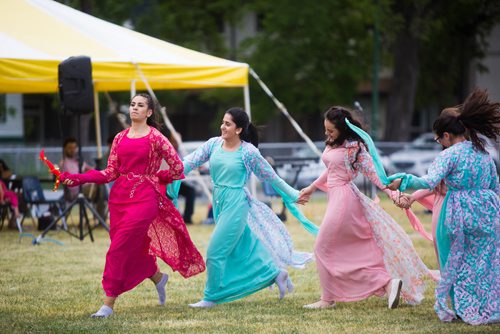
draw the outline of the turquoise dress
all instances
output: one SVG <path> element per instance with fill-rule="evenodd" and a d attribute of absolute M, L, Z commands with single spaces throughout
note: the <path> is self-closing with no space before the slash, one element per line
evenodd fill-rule
<path fill-rule="evenodd" d="M 237 151 L 227 152 L 222 148 L 223 140 L 219 137 L 213 137 L 183 160 L 185 175 L 209 160 L 213 191 L 213 204 L 215 228 L 208 247 L 206 260 L 207 268 L 207 279 L 203 299 L 217 304 L 232 301 L 246 296 L 271 285 L 282 268 L 289 266 L 300 268 L 313 259 L 312 253 L 298 252 L 294 250 L 292 240 L 286 228 L 275 214 L 268 206 L 254 198 L 245 187 L 252 173 L 262 181 L 268 182 L 283 198 L 286 205 L 308 232 L 317 234 L 318 228 L 304 217 L 294 203 L 298 199 L 299 192 L 288 185 L 281 179 L 253 145 L 243 142 Z M 180 181 L 169 188 L 169 196 L 176 198 Z"/>
<path fill-rule="evenodd" d="M 205 300 L 219 303 L 231 301 L 248 295 L 272 284 L 280 270 L 264 246 L 252 232 L 247 224 L 247 218 L 250 206 L 244 189 L 246 169 L 242 159 L 242 151 L 241 146 L 236 152 L 228 152 L 220 147 L 216 148 L 210 158 L 210 172 L 213 182 L 213 209 L 216 225 L 207 252 L 207 280 L 204 295 Z"/>

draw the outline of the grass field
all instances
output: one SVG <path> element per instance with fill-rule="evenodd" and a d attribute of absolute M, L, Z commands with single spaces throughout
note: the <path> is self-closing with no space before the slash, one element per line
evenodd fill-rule
<path fill-rule="evenodd" d="M 95 229 L 95 240 L 93 244 L 88 237 L 80 241 L 63 232 L 51 232 L 48 236 L 63 242 L 63 246 L 47 243 L 36 246 L 31 245 L 29 238 L 24 238 L 19 244 L 17 231 L 3 229 L 0 233 L 0 332 L 5 333 L 229 333 L 487 333 L 500 333 L 500 325 L 470 326 L 458 321 L 450 324 L 441 323 L 433 311 L 433 298 L 434 283 L 430 282 L 426 297 L 421 305 L 414 307 L 403 305 L 394 310 L 388 310 L 385 299 L 374 297 L 359 302 L 339 303 L 335 309 L 321 310 L 305 310 L 301 306 L 319 299 L 319 284 L 315 266 L 311 264 L 304 270 L 289 269 L 296 290 L 279 302 L 277 290 L 266 289 L 241 300 L 217 306 L 211 309 L 189 309 L 187 304 L 200 300 L 203 294 L 205 273 L 187 280 L 172 272 L 163 262 L 160 267 L 171 275 L 167 288 L 167 302 L 165 307 L 158 307 L 156 291 L 151 281 L 145 281 L 136 288 L 120 297 L 115 306 L 115 314 L 109 319 L 92 319 L 88 316 L 100 307 L 103 294 L 100 284 L 106 251 L 109 245 L 108 234 L 102 229 Z M 394 207 L 389 201 L 383 200 L 382 204 L 401 224 L 411 236 L 418 252 L 429 267 L 435 269 L 436 264 L 431 243 L 414 233 L 400 210 Z M 293 237 L 297 249 L 311 251 L 314 240 L 290 217 L 286 224 Z M 204 255 L 214 226 L 195 225 L 188 227 L 193 240 Z M 305 214 L 319 225 L 325 205 L 324 197 L 314 199 L 304 210 Z M 430 215 L 423 214 L 420 208 L 415 209 L 430 231 Z M 200 221 L 207 208 L 197 207 L 194 221 Z"/>

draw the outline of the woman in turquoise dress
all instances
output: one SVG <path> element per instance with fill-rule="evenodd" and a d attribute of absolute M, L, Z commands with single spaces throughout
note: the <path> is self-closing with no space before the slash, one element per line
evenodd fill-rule
<path fill-rule="evenodd" d="M 480 134 L 493 139 L 500 135 L 500 103 L 489 102 L 486 92 L 475 90 L 462 105 L 444 110 L 432 126 L 438 141 L 446 148 L 431 165 L 427 175 L 420 177 L 408 174 L 398 173 L 388 178 L 393 181 L 388 187 L 393 190 L 418 189 L 433 189 L 443 180 L 448 189 L 443 203 L 436 230 L 436 237 L 441 273 L 441 279 L 436 289 L 435 309 L 441 321 L 450 321 L 458 317 L 472 325 L 500 322 L 500 202 L 499 197 L 500 189 L 497 172 L 493 160 L 485 150 L 483 141 L 477 136 Z M 451 309 L 447 303 L 451 300 Z"/>
<path fill-rule="evenodd" d="M 216 225 L 208 247 L 206 260 L 207 276 L 204 297 L 200 302 L 188 306 L 193 307 L 211 307 L 221 303 L 233 301 L 254 293 L 275 283 L 278 285 L 280 299 L 284 297 L 286 290 L 291 291 L 292 287 L 285 266 L 302 267 L 312 259 L 312 254 L 293 251 L 292 241 L 286 229 L 279 219 L 266 205 L 252 197 L 245 187 L 252 172 L 261 180 L 270 183 L 283 198 L 288 208 L 311 233 L 317 233 L 317 227 L 305 219 L 297 209 L 294 203 L 303 203 L 299 196 L 299 192 L 286 184 L 274 171 L 257 149 L 258 141 L 256 128 L 250 123 L 248 116 L 242 108 L 231 108 L 225 113 L 221 126 L 221 136 L 212 138 L 183 160 L 185 175 L 209 160 L 211 177 L 213 185 L 213 212 Z"/>

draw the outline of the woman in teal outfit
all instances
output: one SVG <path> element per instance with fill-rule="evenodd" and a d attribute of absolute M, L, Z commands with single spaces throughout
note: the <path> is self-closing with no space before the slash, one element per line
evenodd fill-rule
<path fill-rule="evenodd" d="M 276 283 L 279 289 L 280 299 L 284 297 L 286 290 L 291 291 L 292 287 L 285 266 L 289 265 L 299 267 L 312 260 L 312 254 L 295 252 L 289 234 L 276 216 L 268 207 L 251 196 L 245 186 L 252 172 L 261 180 L 271 183 L 284 199 L 287 205 L 311 233 L 317 232 L 317 228 L 301 216 L 293 202 L 303 204 L 298 191 L 290 187 L 278 176 L 256 148 L 258 141 L 257 131 L 242 108 L 231 108 L 225 113 L 221 126 L 221 136 L 212 138 L 183 160 L 185 174 L 209 161 L 210 165 L 210 173 L 213 185 L 213 209 L 216 225 L 207 250 L 207 278 L 203 299 L 199 302 L 188 306 L 193 307 L 211 307 L 218 304 L 239 299 Z"/>
<path fill-rule="evenodd" d="M 401 173 L 391 176 L 388 180 L 393 180 L 389 188 L 403 191 L 408 188 L 421 189 L 433 189 L 443 180 L 448 189 L 443 203 L 436 230 L 436 235 L 441 273 L 441 279 L 436 289 L 436 297 L 435 310 L 442 321 L 450 321 L 458 317 L 472 325 L 500 322 L 500 292 L 499 288 L 500 266 L 500 187 L 494 162 L 485 150 L 483 141 L 479 138 L 479 134 L 494 139 L 500 135 L 500 102 L 490 102 L 485 91 L 475 90 L 462 105 L 444 110 L 434 124 L 433 129 L 436 135 L 436 140 L 446 148 L 435 160 L 429 168 L 428 174 L 422 177 Z M 447 304 L 450 299 L 451 307 Z"/>

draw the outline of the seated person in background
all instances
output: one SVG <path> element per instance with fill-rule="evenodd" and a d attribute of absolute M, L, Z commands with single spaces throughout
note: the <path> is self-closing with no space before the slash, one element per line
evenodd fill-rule
<path fill-rule="evenodd" d="M 69 137 L 64 140 L 63 149 L 63 158 L 59 164 L 61 172 L 67 172 L 73 174 L 80 173 L 79 168 L 78 153 L 79 147 L 76 139 L 72 137 Z M 79 187 L 64 187 L 64 197 L 66 201 L 70 202 L 76 199 L 78 195 L 79 191 Z M 84 194 L 87 198 L 91 197 L 92 188 L 96 185 L 92 184 L 88 184 L 81 187 Z M 82 173 L 83 173 L 93 168 L 85 162 L 83 162 L 82 167 Z"/>
<path fill-rule="evenodd" d="M 8 180 L 15 176 L 13 173 L 6 164 L 4 160 L 0 159 L 0 178 L 3 180 Z"/>
<path fill-rule="evenodd" d="M 10 204 L 11 207 L 14 213 L 15 218 L 19 218 L 20 214 L 18 206 L 18 200 L 17 195 L 15 192 L 11 191 L 8 190 L 5 184 L 1 179 L 0 181 L 0 204 Z"/>

